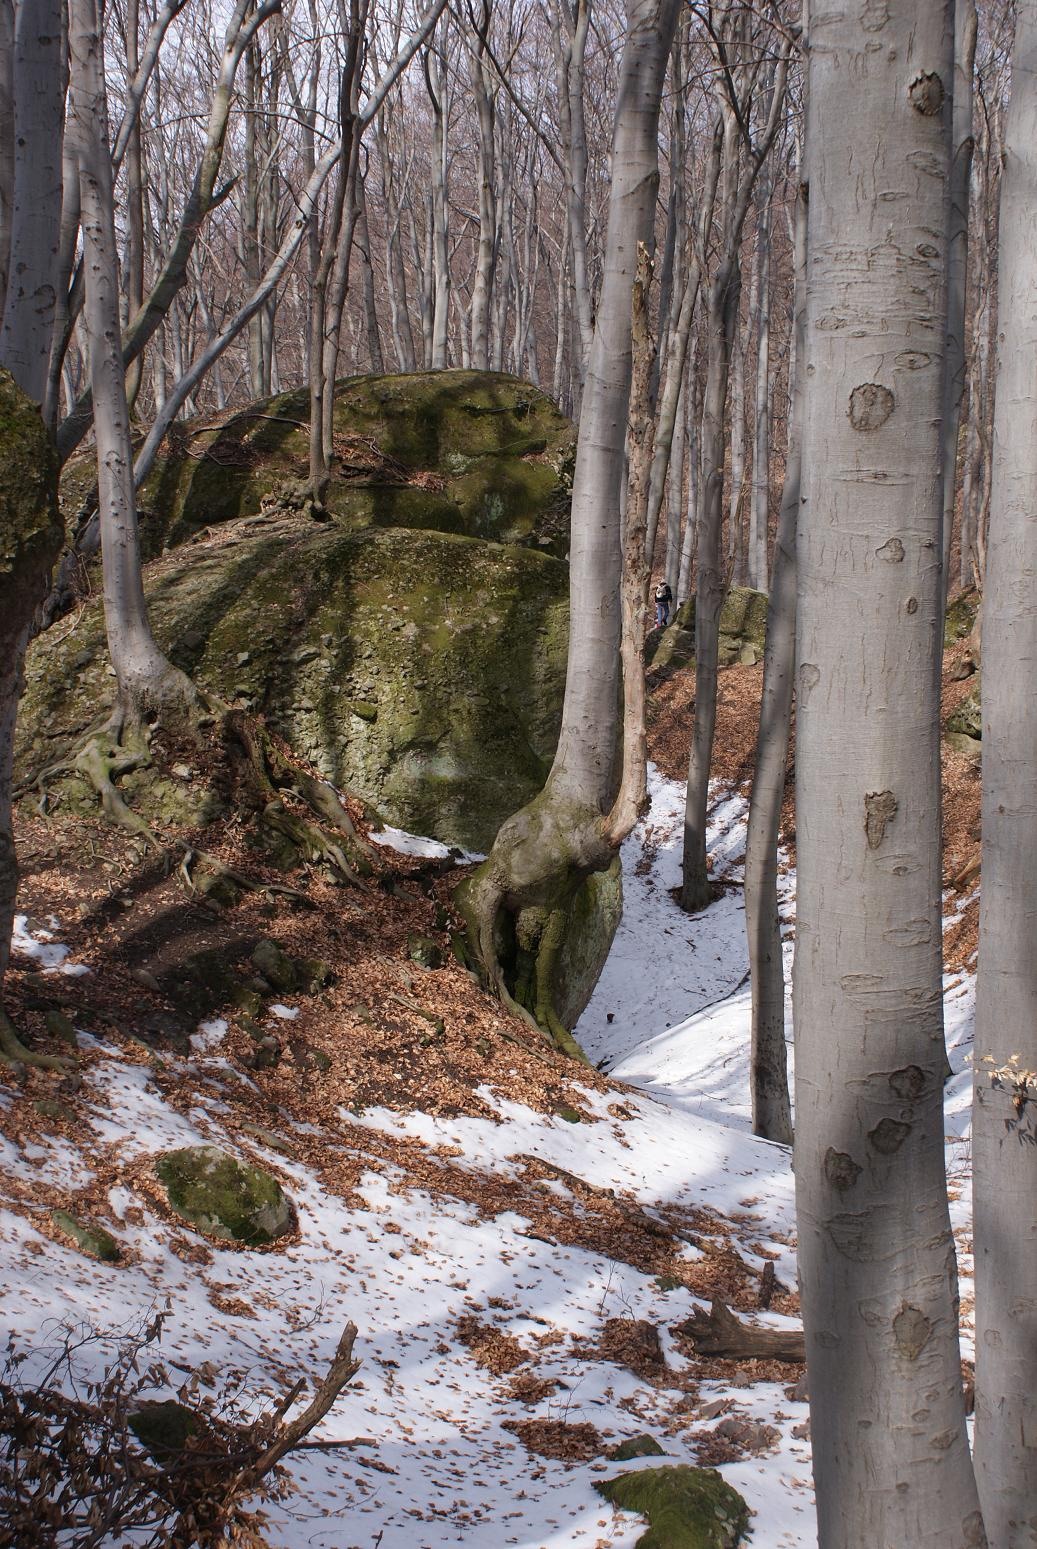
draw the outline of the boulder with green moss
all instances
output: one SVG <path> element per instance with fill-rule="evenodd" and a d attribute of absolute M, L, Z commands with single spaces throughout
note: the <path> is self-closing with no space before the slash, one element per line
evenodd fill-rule
<path fill-rule="evenodd" d="M 250 1247 L 266 1246 L 293 1230 L 294 1209 L 275 1178 L 257 1167 L 243 1163 L 214 1146 L 196 1146 L 165 1153 L 155 1164 L 156 1175 L 165 1189 L 170 1207 L 181 1217 L 210 1237 Z"/>
<path fill-rule="evenodd" d="M 969 636 L 975 623 L 979 605 L 979 594 L 972 588 L 960 593 L 948 603 L 945 619 L 944 646 L 949 647 Z"/>
<path fill-rule="evenodd" d="M 945 721 L 945 728 L 948 733 L 957 733 L 979 741 L 982 735 L 981 683 L 977 675 L 974 686 Z"/>
<path fill-rule="evenodd" d="M 718 659 L 721 667 L 735 664 L 752 665 L 762 661 L 766 637 L 767 593 L 746 587 L 732 587 L 725 598 L 720 614 Z M 658 680 L 694 663 L 695 649 L 695 599 L 692 595 L 681 605 L 668 628 L 650 636 L 648 656 L 652 676 Z"/>
<path fill-rule="evenodd" d="M 567 572 L 563 562 L 535 550 L 438 532 L 370 528 L 360 533 L 284 513 L 226 523 L 217 540 L 183 546 L 147 566 L 146 585 L 153 624 L 160 643 L 200 685 L 264 716 L 322 775 L 362 797 L 399 826 L 449 842 L 486 850 L 504 818 L 538 791 L 550 765 L 558 730 L 567 650 Z M 74 632 L 47 634 L 29 651 L 26 692 L 18 727 L 18 763 L 23 774 L 55 764 L 101 714 L 112 689 L 100 602 L 88 604 Z M 194 825 L 217 816 L 222 795 L 202 778 L 183 780 L 145 768 L 125 776 L 121 790 L 152 822 Z M 93 811 L 95 797 L 85 785 L 69 777 L 51 791 L 57 803 Z M 356 714 L 358 701 L 375 713 Z"/>
<path fill-rule="evenodd" d="M 615 1506 L 647 1517 L 649 1528 L 637 1541 L 636 1549 L 736 1549 L 749 1527 L 749 1510 L 744 1500 L 716 1470 L 677 1465 L 626 1473 L 610 1481 L 596 1483 L 595 1489 Z"/>
<path fill-rule="evenodd" d="M 79 1220 L 66 1211 L 58 1209 L 52 1213 L 52 1223 L 86 1255 L 105 1263 L 118 1263 L 122 1258 L 122 1251 L 117 1240 L 104 1228 Z"/>
<path fill-rule="evenodd" d="M 452 370 L 345 379 L 336 386 L 333 456 L 324 507 L 339 523 L 437 530 L 544 548 L 563 557 L 568 547 L 568 501 L 575 446 L 573 427 L 546 395 L 528 383 L 507 374 Z M 306 496 L 309 406 L 307 389 L 299 389 L 238 409 L 175 426 L 140 495 L 143 540 L 147 557 L 187 541 L 205 528 L 259 511 L 264 503 L 303 504 Z M 65 507 L 74 508 L 93 472 L 79 459 L 65 475 Z"/>

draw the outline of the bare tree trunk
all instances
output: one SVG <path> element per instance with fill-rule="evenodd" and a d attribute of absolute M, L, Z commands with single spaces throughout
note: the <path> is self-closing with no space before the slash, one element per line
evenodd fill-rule
<path fill-rule="evenodd" d="M 986 1543 L 967 1443 L 958 1336 L 958 1305 L 944 1161 L 939 727 L 941 454 L 953 27 L 950 0 L 860 11 L 835 0 L 811 0 L 807 156 L 810 188 L 802 514 L 798 541 L 797 760 L 798 915 L 795 971 L 796 1101 L 795 1177 L 819 1541 L 827 1549 L 978 1549 Z"/>
<path fill-rule="evenodd" d="M 489 370 L 489 320 L 492 297 L 495 259 L 497 218 L 495 180 L 494 102 L 490 84 L 490 69 L 487 59 L 488 36 L 492 17 L 492 0 L 481 0 L 481 13 L 471 54 L 470 80 L 477 111 L 478 131 L 479 235 L 471 305 L 471 362 L 474 369 Z"/>
<path fill-rule="evenodd" d="M 1037 2 L 1019 0 L 1001 186 L 998 330 L 990 530 L 983 603 L 982 881 L 973 1130 L 976 1296 L 976 1473 L 988 1537 L 996 1549 L 1029 1549 L 1037 1540 L 1037 1109 L 1037 906 L 1033 870 L 1037 825 L 1034 795 L 1037 712 L 1028 665 L 1037 657 L 1037 402 L 1033 365 L 1037 339 Z"/>
<path fill-rule="evenodd" d="M 10 255 L 15 176 L 14 155 L 15 131 L 14 74 L 15 26 L 14 0 L 0 0 L 0 323 L 2 321 L 6 297 Z"/>
<path fill-rule="evenodd" d="M 752 993 L 752 1036 L 750 1076 L 754 1134 L 789 1145 L 793 1138 L 785 1034 L 785 989 L 778 898 L 778 854 L 795 671 L 796 591 L 795 551 L 800 498 L 803 386 L 801 366 L 793 387 L 792 423 L 775 552 L 773 583 L 768 603 L 763 688 L 747 834 L 744 892 Z M 795 227 L 794 328 L 797 363 L 803 363 L 805 336 L 807 191 L 801 180 L 797 201 Z"/>
<path fill-rule="evenodd" d="M 8 281 L 0 333 L 0 356 L 28 396 L 39 406 L 45 399 L 57 301 L 57 273 L 61 207 L 63 112 L 62 93 L 52 88 L 65 77 L 61 0 L 36 0 L 16 7 L 13 66 L 15 83 L 13 121 L 14 155 Z"/>
<path fill-rule="evenodd" d="M 377 310 L 375 277 L 372 259 L 364 174 L 359 170 L 355 183 L 356 209 L 356 244 L 360 257 L 365 321 L 371 372 L 377 375 L 384 374 L 385 368 Z"/>
<path fill-rule="evenodd" d="M 446 112 L 446 68 L 433 48 L 426 55 L 426 84 L 432 108 L 433 122 L 431 157 L 431 193 L 430 198 L 433 287 L 433 314 L 430 364 L 433 370 L 444 369 L 447 363 L 450 299 L 450 271 L 448 246 Z"/>
<path fill-rule="evenodd" d="M 613 146 L 613 176 L 605 250 L 605 272 L 582 404 L 572 499 L 569 658 L 559 743 L 544 791 L 502 826 L 488 859 L 470 880 L 462 900 L 476 953 L 497 991 L 510 1000 L 495 940 L 502 910 L 514 921 L 518 937 L 537 960 L 537 1019 L 570 1054 L 579 1052 L 553 1011 L 552 971 L 573 895 L 587 875 L 610 864 L 621 835 L 609 818 L 615 796 L 619 709 L 620 586 L 622 562 L 619 491 L 623 482 L 624 443 L 631 384 L 631 301 L 638 250 L 651 241 L 658 184 L 658 122 L 667 58 L 681 0 L 629 0 Z"/>
<path fill-rule="evenodd" d="M 965 344 L 970 186 L 973 151 L 973 80 L 978 24 L 975 0 L 955 0 L 955 62 L 953 96 L 953 159 L 951 176 L 948 262 L 946 383 L 943 411 L 943 544 L 944 608 L 950 580 L 950 562 L 957 479 L 959 427 L 966 372 Z"/>
<path fill-rule="evenodd" d="M 119 292 L 111 165 L 100 24 L 95 0 L 71 0 L 69 15 L 74 109 L 70 126 L 79 156 L 86 292 L 84 312 L 93 396 L 106 629 L 119 695 L 116 729 L 139 723 L 152 713 L 180 712 L 195 696 L 189 680 L 170 664 L 153 639 L 144 598 L 133 478 L 131 441 L 119 320 Z"/>
<path fill-rule="evenodd" d="M 768 165 L 761 172 L 758 188 L 758 211 L 755 258 L 757 307 L 755 320 L 757 355 L 753 468 L 747 564 L 747 578 L 749 586 L 766 591 L 768 587 L 768 536 L 769 514 L 771 385 L 770 358 L 770 314 L 771 178 Z"/>

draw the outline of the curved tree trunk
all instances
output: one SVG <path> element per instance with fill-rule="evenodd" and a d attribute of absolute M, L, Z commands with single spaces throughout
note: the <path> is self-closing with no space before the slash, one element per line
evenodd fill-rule
<path fill-rule="evenodd" d="M 789 1145 L 793 1138 L 785 1036 L 785 990 L 777 889 L 777 859 L 793 693 L 795 660 L 796 588 L 795 549 L 800 499 L 803 381 L 801 365 L 793 386 L 792 425 L 775 551 L 772 585 L 768 603 L 763 688 L 747 837 L 744 892 L 752 993 L 751 1095 L 754 1134 Z M 801 180 L 796 209 L 794 326 L 797 364 L 804 360 L 807 194 Z"/>
<path fill-rule="evenodd" d="M 552 938 L 582 880 L 612 863 L 621 836 L 608 823 L 618 786 L 621 536 L 619 492 L 623 482 L 624 443 L 631 388 L 632 296 L 639 247 L 651 243 L 658 183 L 658 125 L 661 95 L 680 0 L 628 0 L 626 40 L 621 65 L 612 162 L 614 171 L 606 240 L 603 284 L 582 403 L 572 501 L 569 659 L 560 735 L 552 768 L 542 793 L 503 824 L 488 859 L 470 881 L 461 898 L 476 953 L 496 989 L 510 999 L 501 958 L 502 932 L 513 931 L 518 948 L 539 960 L 541 948 L 555 950 Z M 564 1031 L 550 1013 L 550 988 L 539 996 L 540 1017 L 564 1046 Z"/>
<path fill-rule="evenodd" d="M 178 713 L 196 697 L 190 681 L 167 660 L 152 636 L 143 589 L 124 366 L 120 332 L 118 269 L 102 48 L 96 0 L 70 0 L 73 109 L 69 128 L 79 157 L 86 293 L 84 310 L 94 414 L 105 613 L 109 648 L 118 686 L 119 724 L 137 724 L 153 713 Z"/>
<path fill-rule="evenodd" d="M 1037 1539 L 1037 1077 L 1037 909 L 1033 865 L 1037 842 L 1037 808 L 1034 801 L 1037 718 L 1031 668 L 1037 656 L 1037 402 L 1034 362 L 1037 349 L 1037 2 L 1019 0 L 1002 180 L 999 240 L 999 301 L 990 534 L 983 605 L 983 721 L 982 874 L 973 1138 L 976 1290 L 976 1470 L 988 1536 L 995 1549 L 1030 1549 Z"/>
<path fill-rule="evenodd" d="M 819 1539 L 826 1549 L 977 1549 L 986 1544 L 966 1435 L 959 1347 L 956 1266 L 947 1199 L 943 1134 L 939 688 L 941 645 L 941 441 L 953 26 L 950 0 L 849 10 L 840 0 L 811 0 L 807 158 L 810 187 L 802 506 L 798 547 L 797 735 L 798 912 L 795 972 L 796 1102 L 795 1180 Z"/>

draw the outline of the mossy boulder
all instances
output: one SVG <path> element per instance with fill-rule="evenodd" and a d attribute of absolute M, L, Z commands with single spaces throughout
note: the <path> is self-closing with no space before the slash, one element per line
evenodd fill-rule
<path fill-rule="evenodd" d="M 507 374 L 452 370 L 343 380 L 336 388 L 334 453 L 325 507 L 342 524 L 429 529 L 543 547 L 563 557 L 568 547 L 568 508 L 575 442 L 573 428 L 547 396 L 528 383 Z M 237 410 L 174 426 L 166 449 L 141 489 L 142 537 L 147 558 L 189 539 L 204 529 L 260 510 L 264 502 L 303 503 L 308 466 L 309 392 L 300 388 Z M 65 506 L 74 510 L 84 485 L 78 459 L 65 474 Z"/>
<path fill-rule="evenodd" d="M 260 714 L 334 784 L 349 788 L 403 828 L 485 851 L 502 820 L 541 789 L 557 739 L 566 663 L 568 615 L 566 566 L 546 553 L 451 534 L 370 528 L 360 533 L 284 513 L 226 523 L 217 540 L 183 546 L 146 567 L 146 591 L 159 643 L 201 686 Z M 74 633 L 45 635 L 30 649 L 16 758 L 22 775 L 57 762 L 102 713 L 112 691 L 100 602 L 88 604 Z M 154 823 L 193 825 L 218 812 L 221 795 L 201 778 L 180 781 L 144 768 L 124 777 L 123 794 Z M 65 809 L 93 811 L 97 800 L 85 784 L 69 777 L 52 790 Z M 354 713 L 357 702 L 372 708 L 371 716 Z"/>
<path fill-rule="evenodd" d="M 637 1549 L 736 1549 L 749 1527 L 749 1510 L 744 1500 L 715 1470 L 676 1465 L 626 1473 L 613 1480 L 596 1483 L 595 1489 L 615 1506 L 648 1517 L 649 1529 L 637 1540 Z"/>
<path fill-rule="evenodd" d="M 978 675 L 974 686 L 953 712 L 946 719 L 945 728 L 948 733 L 957 733 L 978 740 L 982 737 L 981 685 Z"/>
<path fill-rule="evenodd" d="M 642 1434 L 627 1439 L 614 1448 L 609 1455 L 612 1461 L 627 1461 L 637 1458 L 648 1456 L 661 1456 L 666 1455 L 664 1449 L 654 1437 L 649 1434 Z"/>
<path fill-rule="evenodd" d="M 739 663 L 753 665 L 762 661 L 766 637 L 767 593 L 746 587 L 732 587 L 726 595 L 720 614 L 718 659 L 721 667 Z M 658 680 L 694 663 L 695 649 L 695 597 L 690 597 L 678 609 L 671 624 L 650 641 L 648 656 L 652 675 Z"/>
<path fill-rule="evenodd" d="M 165 1188 L 169 1204 L 176 1213 L 210 1237 L 250 1247 L 266 1246 L 291 1231 L 295 1220 L 292 1206 L 276 1179 L 259 1168 L 242 1162 L 214 1146 L 197 1146 L 166 1153 L 155 1164 L 156 1175 Z"/>
<path fill-rule="evenodd" d="M 960 593 L 948 605 L 945 619 L 944 646 L 949 647 L 969 636 L 974 626 L 980 601 L 979 594 L 973 588 Z"/>

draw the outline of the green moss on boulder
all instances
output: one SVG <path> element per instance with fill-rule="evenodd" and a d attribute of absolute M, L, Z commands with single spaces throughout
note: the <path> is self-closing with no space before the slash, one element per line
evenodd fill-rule
<path fill-rule="evenodd" d="M 946 719 L 945 728 L 948 733 L 957 733 L 978 740 L 982 737 L 981 684 L 978 674 L 974 686 L 953 712 Z"/>
<path fill-rule="evenodd" d="M 613 1449 L 609 1455 L 612 1461 L 628 1461 L 632 1459 L 648 1456 L 661 1456 L 666 1455 L 664 1449 L 655 1438 L 648 1434 L 642 1434 L 626 1440 Z"/>
<path fill-rule="evenodd" d="M 159 1158 L 155 1165 L 156 1174 L 165 1189 L 170 1206 L 184 1219 L 211 1237 L 252 1247 L 264 1246 L 287 1234 L 295 1224 L 292 1207 L 276 1179 L 254 1166 L 242 1163 L 214 1146 L 197 1146 L 170 1152 Z"/>
<path fill-rule="evenodd" d="M 342 524 L 428 529 L 545 547 L 562 556 L 568 547 L 568 501 L 574 455 L 573 427 L 542 392 L 520 379 L 506 374 L 455 370 L 347 379 L 337 385 L 335 409 L 335 448 L 326 500 L 327 510 Z M 303 504 L 307 492 L 309 403 L 306 389 L 281 394 L 243 409 L 177 426 L 141 492 L 142 536 L 147 557 L 186 541 L 206 527 L 258 511 L 266 500 Z M 74 508 L 79 491 L 78 460 L 65 475 L 66 505 Z"/>
<path fill-rule="evenodd" d="M 147 567 L 145 587 L 159 642 L 200 685 L 265 716 L 327 779 L 351 789 L 402 827 L 475 849 L 487 850 L 501 821 L 540 789 L 554 753 L 564 687 L 568 622 L 566 566 L 543 552 L 435 532 L 371 529 L 355 533 L 292 514 L 228 523 L 218 543 L 184 546 Z M 100 604 L 91 603 L 73 635 L 43 637 L 28 654 L 26 692 L 19 721 L 17 759 L 21 774 L 55 764 L 102 712 L 112 691 Z M 221 796 L 201 779 L 160 781 L 146 769 L 122 782 L 127 796 L 152 822 L 191 824 L 218 810 Z M 68 777 L 52 793 L 67 810 L 94 811 L 96 797 L 81 781 Z"/>
<path fill-rule="evenodd" d="M 736 1549 L 749 1525 L 749 1512 L 744 1499 L 714 1470 L 678 1465 L 626 1473 L 611 1481 L 597 1483 L 594 1488 L 614 1505 L 647 1517 L 650 1527 L 637 1541 L 637 1549 Z"/>
<path fill-rule="evenodd" d="M 970 634 L 974 626 L 979 605 L 979 594 L 972 588 L 961 593 L 950 602 L 947 609 L 945 620 L 944 645 L 950 647 Z"/>
<path fill-rule="evenodd" d="M 732 587 L 726 596 L 720 613 L 718 658 L 721 667 L 739 662 L 749 665 L 762 661 L 765 643 L 768 594 L 745 587 Z M 690 597 L 681 605 L 668 628 L 650 637 L 648 657 L 652 674 L 656 679 L 668 676 L 679 669 L 693 665 L 695 652 L 695 597 Z"/>

